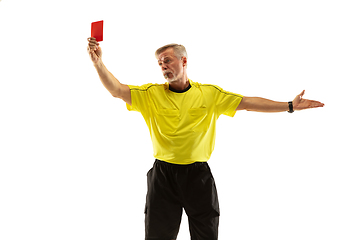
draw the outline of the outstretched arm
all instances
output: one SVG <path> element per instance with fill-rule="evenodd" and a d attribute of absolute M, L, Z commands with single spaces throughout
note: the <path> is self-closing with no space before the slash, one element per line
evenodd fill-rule
<path fill-rule="evenodd" d="M 288 102 L 281 102 L 273 101 L 268 99 L 257 97 L 243 97 L 242 101 L 241 101 L 236 110 L 242 110 L 262 112 L 283 112 L 289 110 L 289 106 Z M 302 110 L 312 108 L 322 107 L 325 105 L 318 101 L 310 100 L 302 98 L 306 90 L 303 90 L 300 94 L 296 96 L 292 102 L 293 106 L 293 110 Z"/>
<path fill-rule="evenodd" d="M 102 52 L 98 42 L 97 42 L 95 38 L 88 38 L 88 43 L 89 41 L 88 47 L 87 49 L 90 57 L 99 75 L 99 77 L 104 86 L 112 95 L 113 96 L 121 99 L 130 105 L 131 105 L 131 97 L 130 88 L 126 85 L 119 82 L 107 69 L 102 61 Z"/>

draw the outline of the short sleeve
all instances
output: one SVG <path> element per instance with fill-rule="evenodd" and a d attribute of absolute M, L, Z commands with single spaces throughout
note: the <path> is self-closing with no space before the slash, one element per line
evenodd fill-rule
<path fill-rule="evenodd" d="M 149 105 L 149 98 L 147 90 L 149 86 L 148 85 L 150 84 L 146 84 L 141 86 L 128 85 L 130 89 L 131 93 L 131 99 L 132 105 L 126 104 L 127 109 L 130 111 L 137 111 L 143 113 L 149 108 L 148 103 Z"/>
<path fill-rule="evenodd" d="M 219 115 L 223 114 L 231 117 L 235 117 L 236 109 L 240 103 L 243 97 L 242 95 L 226 91 L 221 88 L 217 86 L 214 87 L 219 91 L 217 92 L 215 101 L 216 107 L 218 114 Z"/>

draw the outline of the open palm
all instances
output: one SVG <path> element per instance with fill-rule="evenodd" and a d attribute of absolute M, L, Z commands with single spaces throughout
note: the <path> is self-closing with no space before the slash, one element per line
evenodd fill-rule
<path fill-rule="evenodd" d="M 305 90 L 304 90 L 298 95 L 297 95 L 293 101 L 293 106 L 294 110 L 300 110 L 312 108 L 323 107 L 324 105 L 324 104 L 318 101 L 310 100 L 302 98 L 305 92 Z"/>

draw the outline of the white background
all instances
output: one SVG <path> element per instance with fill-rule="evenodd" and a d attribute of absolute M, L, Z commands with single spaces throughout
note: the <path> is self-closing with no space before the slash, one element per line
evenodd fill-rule
<path fill-rule="evenodd" d="M 290 101 L 305 88 L 305 98 L 323 101 L 326 107 L 298 112 L 269 114 L 246 112 L 238 112 L 234 118 L 219 117 L 216 148 L 209 163 L 217 184 L 221 210 L 219 239 L 278 240 L 360 239 L 360 200 L 359 111 L 358 94 L 360 54 L 360 10 L 355 1 L 309 0 L 195 1 L 148 1 L 70 0 L 56 1 L 2 0 L 0 7 L 0 240 L 144 239 L 144 211 L 146 188 L 146 174 L 153 164 L 152 147 L 146 124 L 139 113 L 127 111 L 123 102 L 112 97 L 102 85 L 86 51 L 91 22 L 104 20 L 103 60 L 107 67 L 122 83 L 136 85 L 165 82 L 153 54 L 157 48 L 169 43 L 181 43 L 188 49 L 188 77 L 196 82 L 216 84 L 227 90 L 249 96 L 258 96 L 280 101 Z M 178 239 L 190 239 L 186 216 L 184 216 Z"/>

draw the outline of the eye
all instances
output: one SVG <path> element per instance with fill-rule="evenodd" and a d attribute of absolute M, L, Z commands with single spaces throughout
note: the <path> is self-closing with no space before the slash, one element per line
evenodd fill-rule
<path fill-rule="evenodd" d="M 168 59 L 164 61 L 167 63 L 169 63 L 171 61 Z"/>

